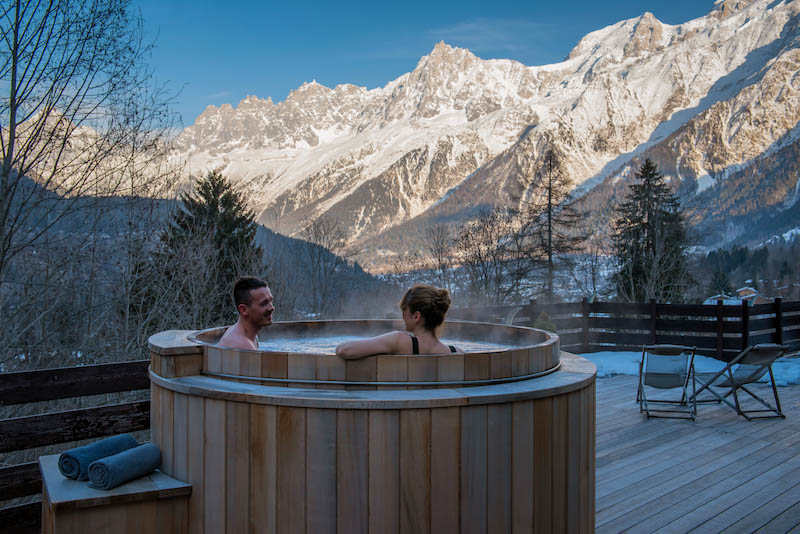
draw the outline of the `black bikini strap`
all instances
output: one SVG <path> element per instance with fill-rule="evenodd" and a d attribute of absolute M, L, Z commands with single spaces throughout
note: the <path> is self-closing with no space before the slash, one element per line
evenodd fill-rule
<path fill-rule="evenodd" d="M 452 346 L 453 345 L 449 345 L 449 348 L 452 353 L 456 353 L 457 351 L 456 347 Z"/>
<path fill-rule="evenodd" d="M 414 336 L 410 336 L 412 341 L 412 354 L 416 354 L 415 355 L 419 354 L 419 344 L 418 340 L 419 339 Z"/>

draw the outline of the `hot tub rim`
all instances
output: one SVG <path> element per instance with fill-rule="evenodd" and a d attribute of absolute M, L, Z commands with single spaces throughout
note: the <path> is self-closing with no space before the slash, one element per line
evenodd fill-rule
<path fill-rule="evenodd" d="M 174 392 L 197 397 L 248 403 L 292 407 L 335 409 L 400 409 L 484 405 L 550 397 L 583 389 L 594 383 L 596 376 L 596 367 L 587 358 L 561 351 L 562 366 L 558 371 L 538 378 L 487 386 L 451 388 L 393 390 L 341 390 L 297 388 L 248 384 L 199 375 L 173 378 L 161 377 L 150 368 L 148 372 L 152 384 Z"/>
<path fill-rule="evenodd" d="M 478 325 L 482 327 L 509 329 L 527 331 L 545 336 L 545 339 L 537 343 L 515 345 L 511 348 L 491 349 L 465 352 L 465 354 L 479 353 L 484 354 L 490 354 L 506 352 L 510 350 L 521 350 L 548 346 L 558 342 L 559 338 L 557 334 L 544 330 L 518 325 L 510 325 L 473 321 L 454 320 L 444 322 L 445 329 L 448 325 Z M 281 321 L 277 321 L 270 326 L 284 326 L 296 324 L 325 325 L 337 325 L 367 322 L 371 323 L 391 325 L 396 327 L 403 323 L 396 319 L 342 319 L 338 320 Z M 218 345 L 201 339 L 200 336 L 219 330 L 228 328 L 233 325 L 226 325 L 191 331 L 186 335 L 186 339 L 191 342 L 206 347 L 217 347 L 241 352 L 307 354 L 306 352 L 279 351 L 227 348 Z M 397 355 L 421 357 L 445 355 L 449 353 L 427 354 L 422 355 L 402 354 Z M 328 353 L 312 353 L 316 354 L 333 355 Z M 269 327 L 265 327 L 268 332 Z"/>

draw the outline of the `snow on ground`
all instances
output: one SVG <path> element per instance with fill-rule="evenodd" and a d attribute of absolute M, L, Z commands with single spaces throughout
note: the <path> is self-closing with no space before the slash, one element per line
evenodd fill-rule
<path fill-rule="evenodd" d="M 641 352 L 608 352 L 578 354 L 588 359 L 597 366 L 597 374 L 599 378 L 617 375 L 638 375 L 639 363 L 641 359 Z M 796 356 L 791 358 L 784 357 L 773 363 L 773 371 L 777 386 L 800 384 L 800 357 Z M 716 359 L 697 355 L 695 359 L 695 367 L 696 373 L 712 373 L 718 371 L 724 367 L 724 363 Z M 760 382 L 768 382 L 769 378 L 768 373 Z"/>

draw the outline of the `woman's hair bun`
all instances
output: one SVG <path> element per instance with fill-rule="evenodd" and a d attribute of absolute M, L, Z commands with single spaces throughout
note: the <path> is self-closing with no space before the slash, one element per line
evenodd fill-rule
<path fill-rule="evenodd" d="M 442 313 L 446 313 L 450 307 L 451 301 L 449 291 L 446 289 L 439 289 L 435 295 L 434 302 L 436 306 Z"/>
<path fill-rule="evenodd" d="M 404 295 L 400 303 L 400 309 L 407 309 L 413 313 L 418 311 L 423 315 L 425 327 L 429 329 L 433 329 L 437 327 L 442 323 L 451 303 L 450 294 L 447 289 L 441 289 L 431 285 L 425 284 L 415 284 L 412 288 L 408 289 Z"/>

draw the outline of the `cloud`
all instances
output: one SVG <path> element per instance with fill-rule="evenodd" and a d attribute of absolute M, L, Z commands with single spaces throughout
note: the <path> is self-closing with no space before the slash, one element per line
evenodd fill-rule
<path fill-rule="evenodd" d="M 425 37 L 435 42 L 443 40 L 447 43 L 467 48 L 479 55 L 483 53 L 493 55 L 505 53 L 512 56 L 518 56 L 533 57 L 547 48 L 547 43 L 552 40 L 558 29 L 558 25 L 541 23 L 525 20 L 479 17 L 468 20 L 427 30 Z"/>
<path fill-rule="evenodd" d="M 212 100 L 229 97 L 233 92 L 229 90 L 224 90 L 211 94 L 198 97 L 202 100 Z"/>
<path fill-rule="evenodd" d="M 446 25 L 398 34 L 386 34 L 373 46 L 350 51 L 342 56 L 350 61 L 386 61 L 391 62 L 406 61 L 410 70 L 419 58 L 429 53 L 437 42 L 443 41 L 449 45 L 468 49 L 483 59 L 513 59 L 528 65 L 537 65 L 561 61 L 565 55 L 564 51 L 558 48 L 558 32 L 562 29 L 560 25 L 549 23 L 540 23 L 528 20 L 482 17 L 476 17 Z"/>

